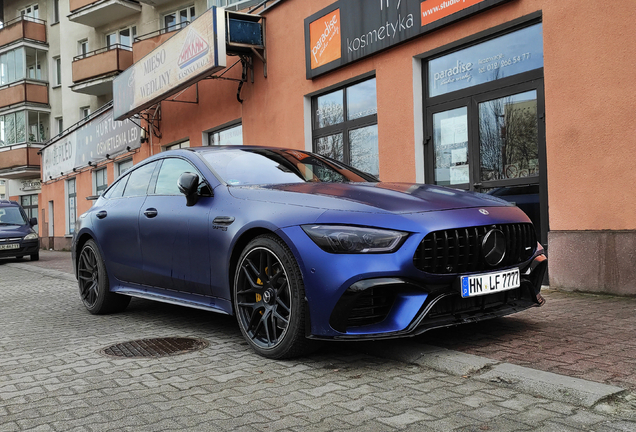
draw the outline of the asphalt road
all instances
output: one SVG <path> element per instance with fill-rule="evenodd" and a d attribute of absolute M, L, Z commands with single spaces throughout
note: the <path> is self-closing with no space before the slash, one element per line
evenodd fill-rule
<path fill-rule="evenodd" d="M 0 431 L 54 431 L 161 430 L 328 431 L 332 430 L 495 431 L 636 431 L 636 398 L 627 375 L 595 376 L 590 379 L 579 373 L 583 366 L 566 369 L 573 373 L 557 373 L 565 365 L 578 363 L 568 345 L 579 343 L 585 333 L 592 333 L 592 340 L 604 336 L 598 329 L 577 328 L 576 315 L 590 312 L 567 313 L 570 306 L 615 307 L 623 314 L 611 321 L 615 332 L 611 341 L 600 341 L 587 349 L 596 362 L 603 357 L 618 370 L 633 370 L 634 364 L 624 362 L 634 339 L 630 335 L 620 348 L 621 331 L 630 329 L 629 307 L 635 306 L 632 300 L 565 294 L 548 292 L 548 306 L 489 323 L 432 333 L 413 339 L 369 344 L 331 343 L 310 357 L 286 361 L 268 360 L 254 354 L 243 340 L 233 317 L 134 299 L 125 313 L 107 316 L 88 315 L 78 297 L 76 284 L 68 266 L 68 254 L 43 252 L 40 262 L 0 260 Z M 175 356 L 124 359 L 105 356 L 99 350 L 126 341 L 170 337 L 198 337 L 209 344 L 204 349 Z M 559 365 L 541 366 L 541 352 L 554 356 Z M 572 337 L 560 325 L 559 314 L 570 320 Z M 536 353 L 527 361 L 515 351 Z M 565 348 L 563 361 L 558 362 L 558 346 Z M 556 341 L 549 345 L 551 329 Z M 51 254 L 61 254 L 57 262 Z"/>

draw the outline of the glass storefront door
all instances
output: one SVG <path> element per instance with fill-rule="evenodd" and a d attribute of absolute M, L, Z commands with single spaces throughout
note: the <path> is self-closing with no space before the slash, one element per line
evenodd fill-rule
<path fill-rule="evenodd" d="M 425 96 L 425 174 L 427 183 L 490 194 L 514 203 L 526 213 L 534 224 L 541 243 L 547 247 L 548 216 L 545 142 L 542 26 L 540 22 L 532 22 L 523 27 L 486 37 L 481 41 L 423 61 L 426 85 Z"/>
<path fill-rule="evenodd" d="M 514 203 L 526 213 L 535 225 L 538 237 L 545 243 L 547 213 L 542 217 L 542 161 L 545 156 L 545 130 L 543 122 L 542 79 L 531 82 L 490 91 L 429 107 L 428 117 L 430 125 L 430 148 L 428 154 L 427 183 L 490 194 Z"/>

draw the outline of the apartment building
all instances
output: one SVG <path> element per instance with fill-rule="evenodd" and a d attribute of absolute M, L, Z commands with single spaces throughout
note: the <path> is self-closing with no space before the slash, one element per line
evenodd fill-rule
<path fill-rule="evenodd" d="M 59 181 L 69 202 L 55 206 L 54 201 L 39 204 L 43 180 L 51 181 L 58 178 L 42 179 L 40 150 L 48 143 L 64 136 L 104 112 L 100 109 L 112 101 L 112 80 L 133 63 L 133 43 L 143 41 L 151 47 L 161 42 L 192 21 L 211 6 L 244 7 L 258 2 L 233 0 L 191 0 L 179 1 L 157 0 L 5 0 L 0 11 L 0 178 L 6 180 L 6 197 L 20 202 L 32 216 L 39 218 L 40 234 L 44 238 L 43 247 L 68 248 L 75 209 L 72 187 L 65 181 Z M 120 156 L 118 164 L 112 163 L 93 175 L 91 194 L 96 193 L 131 165 L 134 151 Z"/>

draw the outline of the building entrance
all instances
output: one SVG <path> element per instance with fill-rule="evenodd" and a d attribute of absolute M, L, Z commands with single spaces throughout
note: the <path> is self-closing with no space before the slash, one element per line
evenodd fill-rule
<path fill-rule="evenodd" d="M 522 69 L 515 72 L 504 68 L 525 62 L 522 57 L 527 57 L 526 67 L 542 66 L 542 52 L 539 47 L 527 46 L 511 48 L 516 51 L 505 52 L 509 43 L 520 37 L 519 33 L 532 31 L 540 32 L 540 24 L 425 62 L 428 78 L 426 117 L 426 179 L 427 183 L 490 194 L 514 203 L 526 213 L 534 224 L 541 242 L 546 248 L 548 227 L 545 139 L 543 69 L 539 67 L 526 71 Z M 514 72 L 507 77 L 506 72 Z M 529 62 L 534 56 L 534 63 Z M 540 62 L 535 58 L 541 56 Z"/>

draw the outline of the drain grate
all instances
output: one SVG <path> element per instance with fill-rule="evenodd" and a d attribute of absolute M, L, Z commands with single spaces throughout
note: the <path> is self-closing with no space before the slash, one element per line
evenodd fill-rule
<path fill-rule="evenodd" d="M 143 339 L 116 344 L 105 348 L 99 351 L 101 354 L 112 357 L 125 358 L 152 357 L 153 358 L 178 355 L 201 350 L 209 346 L 208 342 L 202 339 L 179 337 L 172 337 L 168 338 Z"/>

